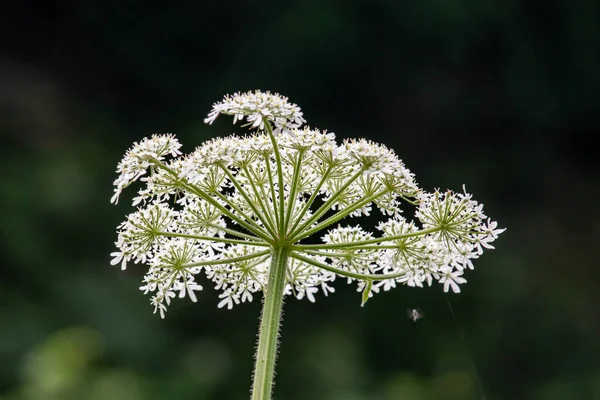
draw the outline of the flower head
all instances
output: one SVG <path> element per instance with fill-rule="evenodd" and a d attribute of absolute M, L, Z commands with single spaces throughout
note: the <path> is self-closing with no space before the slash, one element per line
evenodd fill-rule
<path fill-rule="evenodd" d="M 114 190 L 115 194 L 111 199 L 111 203 L 117 203 L 120 195 L 123 189 L 146 173 L 147 169 L 151 166 L 153 160 L 162 161 L 167 154 L 176 157 L 182 153 L 178 150 L 181 146 L 176 138 L 171 134 L 160 135 L 156 134 L 150 137 L 145 139 L 138 143 L 134 143 L 133 147 L 129 150 L 117 167 L 118 177 L 114 182 L 115 189 Z"/>
<path fill-rule="evenodd" d="M 220 102 L 215 103 L 212 110 L 204 121 L 209 124 L 212 124 L 219 114 L 234 115 L 234 124 L 245 119 L 251 124 L 252 128 L 264 129 L 265 120 L 273 123 L 276 128 L 293 128 L 301 126 L 305 121 L 298 106 L 288 102 L 288 98 L 277 94 L 272 94 L 269 92 L 262 92 L 258 90 L 254 92 L 236 93 L 232 96 L 227 96 Z"/>
<path fill-rule="evenodd" d="M 274 250 L 286 248 L 290 257 L 285 273 L 285 294 L 314 301 L 319 291 L 326 295 L 335 292 L 332 284 L 338 276 L 356 283 L 364 301 L 374 294 L 403 284 L 418 287 L 438 281 L 448 290 L 460 291 L 459 285 L 466 282 L 462 275 L 491 244 L 503 230 L 484 215 L 482 205 L 474 201 L 470 194 L 449 191 L 428 193 L 419 188 L 413 175 L 391 149 L 364 139 L 336 142 L 335 134 L 301 126 L 305 121 L 299 108 L 280 95 L 255 91 L 226 97 L 215 105 L 205 121 L 210 124 L 221 114 L 234 115 L 234 122 L 246 120 L 252 131 L 247 137 L 234 135 L 210 140 L 185 157 L 179 150 L 180 145 L 173 135 L 155 135 L 134 145 L 118 165 L 112 202 L 116 202 L 124 187 L 139 179 L 144 185 L 132 202 L 139 207 L 119 227 L 113 264 L 146 263 L 149 267 L 141 290 L 152 295 L 152 304 L 162 317 L 174 297 L 186 297 L 197 301 L 195 292 L 202 289 L 198 279 L 209 279 L 220 293 L 219 307 L 230 307 L 251 300 L 267 288 Z M 369 215 L 378 212 L 383 220 L 377 227 L 378 234 L 363 229 L 360 225 L 344 224 L 344 219 Z M 405 202 L 417 206 L 413 219 L 403 215 L 402 206 Z"/>

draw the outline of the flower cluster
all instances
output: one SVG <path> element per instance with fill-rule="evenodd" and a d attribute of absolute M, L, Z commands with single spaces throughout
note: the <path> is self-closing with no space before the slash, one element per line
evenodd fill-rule
<path fill-rule="evenodd" d="M 220 114 L 234 115 L 234 124 L 238 121 L 245 119 L 251 124 L 252 128 L 264 129 L 265 119 L 274 124 L 276 128 L 292 128 L 301 126 L 305 121 L 302 113 L 297 105 L 289 103 L 287 97 L 282 96 L 268 92 L 265 93 L 258 91 L 253 92 L 237 93 L 232 96 L 226 96 L 222 102 L 215 103 L 212 110 L 204 121 L 211 125 Z"/>
<path fill-rule="evenodd" d="M 113 264 L 144 263 L 149 266 L 141 291 L 152 294 L 152 303 L 163 317 L 172 297 L 187 297 L 196 302 L 195 291 L 203 289 L 196 279 L 203 274 L 220 292 L 220 307 L 232 308 L 236 304 L 252 300 L 257 292 L 266 290 L 273 251 L 283 246 L 291 252 L 285 275 L 285 294 L 314 301 L 316 292 L 333 293 L 332 283 L 338 276 L 357 284 L 364 297 L 403 284 L 419 287 L 439 281 L 446 290 L 460 291 L 464 270 L 473 268 L 473 263 L 503 230 L 485 216 L 482 205 L 473 200 L 470 194 L 449 191 L 428 193 L 418 187 L 413 175 L 390 148 L 362 139 L 336 142 L 334 134 L 304 127 L 301 110 L 282 96 L 256 91 L 227 97 L 214 106 L 205 122 L 211 123 L 221 114 L 234 115 L 234 122 L 246 120 L 253 131 L 247 136 L 231 136 L 208 141 L 188 155 L 181 155 L 179 142 L 171 135 L 155 135 L 136 144 L 127 152 L 117 169 L 119 175 L 115 182 L 115 204 L 124 187 L 139 179 L 145 184 L 133 201 L 138 208 L 119 227 Z M 342 219 L 370 214 L 379 209 L 383 220 L 377 227 L 378 234 L 356 226 L 342 226 Z M 401 203 L 413 204 L 417 210 L 410 220 L 402 215 Z"/>
<path fill-rule="evenodd" d="M 123 189 L 146 173 L 147 169 L 152 166 L 152 160 L 162 161 L 165 156 L 169 154 L 174 157 L 182 154 L 179 150 L 181 146 L 175 137 L 172 134 L 160 135 L 155 134 L 150 138 L 134 144 L 117 167 L 117 172 L 120 176 L 114 181 L 115 193 L 111 199 L 111 202 L 116 204 Z"/>

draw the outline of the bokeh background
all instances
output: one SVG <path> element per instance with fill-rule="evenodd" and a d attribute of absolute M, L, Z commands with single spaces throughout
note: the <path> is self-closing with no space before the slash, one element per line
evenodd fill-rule
<path fill-rule="evenodd" d="M 302 107 L 309 125 L 337 133 L 338 138 L 366 137 L 394 148 L 425 189 L 461 189 L 463 184 L 506 231 L 467 275 L 469 281 L 460 295 L 443 295 L 440 285 L 425 289 L 402 288 L 375 297 L 362 309 L 359 294 L 339 281 L 335 295 L 312 303 L 290 299 L 286 302 L 275 399 L 381 400 L 476 399 L 600 399 L 600 333 L 598 247 L 600 240 L 598 151 L 593 138 L 600 130 L 600 4 L 592 0 L 326 1 L 277 2 L 257 1 L 106 2 L 86 1 L 14 2 L 1 13 L 0 96 L 0 191 L 1 277 L 0 282 L 0 400 L 66 400 L 248 399 L 260 303 L 244 304 L 231 311 L 217 309 L 217 295 L 206 285 L 197 304 L 178 300 L 164 321 L 154 314 L 147 298 L 138 289 L 144 269 L 139 265 L 124 272 L 109 265 L 116 226 L 130 210 L 127 200 L 110 206 L 115 166 L 131 143 L 155 132 L 174 132 L 189 152 L 206 139 L 234 132 L 229 120 L 205 127 L 203 117 L 223 94 L 258 89 L 280 92 Z M 405 316 L 409 307 L 419 307 L 426 316 L 415 324 Z"/>

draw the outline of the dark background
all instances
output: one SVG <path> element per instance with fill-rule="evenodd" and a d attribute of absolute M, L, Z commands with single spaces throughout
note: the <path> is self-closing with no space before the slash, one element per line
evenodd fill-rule
<path fill-rule="evenodd" d="M 460 295 L 444 295 L 439 285 L 426 289 L 403 288 L 377 296 L 360 309 L 360 295 L 340 281 L 333 297 L 319 297 L 316 304 L 290 299 L 286 303 L 276 389 L 276 399 L 380 400 L 397 399 L 600 399 L 600 333 L 598 249 L 600 225 L 597 149 L 591 140 L 599 130 L 600 52 L 600 5 L 592 0 L 517 1 L 513 0 L 331 1 L 275 2 L 260 1 L 105 2 L 89 1 L 13 2 L 0 13 L 1 192 L 0 197 L 0 400 L 74 399 L 110 400 L 199 399 L 248 399 L 260 303 L 240 305 L 231 311 L 217 309 L 217 296 L 206 284 L 197 304 L 177 300 L 165 321 L 154 315 L 148 299 L 138 290 L 144 270 L 140 265 L 123 272 L 109 265 L 116 226 L 130 210 L 128 203 L 109 205 L 116 165 L 132 142 L 155 132 L 174 132 L 189 152 L 207 138 L 241 131 L 224 120 L 210 127 L 202 123 L 213 102 L 232 92 L 259 89 L 282 93 L 301 106 L 310 126 L 335 132 L 339 138 L 366 137 L 394 148 L 426 190 L 451 188 L 460 192 L 463 182 L 492 218 L 508 229 L 467 275 L 468 282 Z M 406 318 L 406 307 L 420 307 L 427 316 L 415 324 Z M 459 323 L 458 328 L 447 302 L 451 302 Z"/>

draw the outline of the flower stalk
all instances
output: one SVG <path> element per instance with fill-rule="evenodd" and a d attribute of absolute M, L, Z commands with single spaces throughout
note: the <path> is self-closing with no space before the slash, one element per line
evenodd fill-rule
<path fill-rule="evenodd" d="M 214 106 L 205 122 L 211 123 L 221 114 L 232 115 L 235 122 L 246 120 L 253 131 L 249 136 L 231 136 L 207 141 L 190 154 L 183 156 L 177 139 L 172 135 L 155 135 L 133 145 L 118 166 L 112 202 L 116 203 L 124 189 L 137 180 L 144 183 L 132 205 L 139 207 L 120 224 L 112 264 L 120 264 L 123 270 L 131 263 L 146 264 L 148 268 L 141 290 L 152 295 L 151 303 L 162 318 L 175 297 L 197 301 L 196 292 L 204 289 L 197 280 L 201 276 L 212 282 L 220 293 L 218 307 L 230 309 L 239 304 L 252 301 L 262 290 L 263 304 L 252 389 L 252 400 L 267 400 L 271 398 L 284 298 L 290 296 L 315 302 L 319 291 L 326 296 L 334 291 L 333 282 L 340 277 L 349 283 L 356 282 L 362 305 L 373 295 L 402 285 L 421 287 L 437 282 L 443 284 L 443 290 L 459 293 L 465 270 L 474 268 L 473 263 L 503 231 L 483 213 L 483 207 L 466 192 L 440 191 L 429 193 L 418 186 L 412 174 L 391 149 L 364 139 L 347 140 L 338 145 L 333 134 L 301 126 L 305 121 L 299 108 L 282 96 L 256 91 L 226 97 Z M 378 211 L 382 220 L 373 233 L 358 225 L 343 225 L 345 220 L 367 215 Z M 403 202 L 417 209 L 411 219 L 402 213 Z"/>
<path fill-rule="evenodd" d="M 282 314 L 284 291 L 286 285 L 285 278 L 285 274 L 290 253 L 289 247 L 284 244 L 278 246 L 273 250 L 271 260 L 271 266 L 268 283 L 265 289 L 261 319 L 259 331 L 258 348 L 257 346 L 251 400 L 266 400 L 271 399 L 272 388 L 274 383 L 275 367 L 279 337 L 279 332 Z"/>

